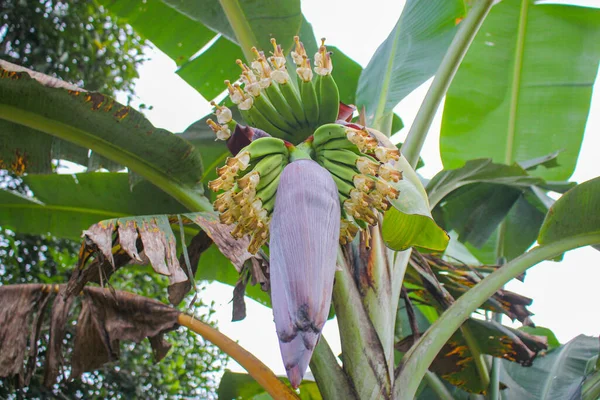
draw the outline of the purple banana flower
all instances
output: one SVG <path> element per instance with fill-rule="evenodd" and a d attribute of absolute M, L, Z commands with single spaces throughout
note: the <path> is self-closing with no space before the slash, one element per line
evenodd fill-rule
<path fill-rule="evenodd" d="M 300 159 L 287 165 L 281 174 L 271 226 L 270 243 L 270 261 L 271 293 L 273 312 L 283 360 L 292 387 L 297 388 L 301 382 L 328 315 L 330 308 L 340 230 L 340 205 L 336 186 L 329 172 L 312 160 Z"/>

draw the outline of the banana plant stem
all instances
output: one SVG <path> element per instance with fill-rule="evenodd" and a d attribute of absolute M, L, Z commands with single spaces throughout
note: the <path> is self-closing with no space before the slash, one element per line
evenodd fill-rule
<path fill-rule="evenodd" d="M 470 328 L 466 325 L 462 325 L 460 328 L 462 335 L 473 358 L 474 363 L 481 382 L 482 382 L 482 386 L 487 387 L 490 382 L 490 373 L 483 354 L 477 343 L 475 336 Z"/>
<path fill-rule="evenodd" d="M 424 375 L 438 353 L 454 333 L 472 313 L 501 287 L 516 276 L 542 261 L 554 258 L 566 251 L 588 245 L 600 244 L 600 233 L 595 233 L 566 238 L 561 241 L 539 246 L 513 260 L 486 277 L 478 284 L 462 296 L 440 316 L 404 357 L 404 362 L 396 377 L 394 384 L 394 398 L 398 400 L 412 400 Z"/>
<path fill-rule="evenodd" d="M 455 400 L 451 394 L 440 378 L 434 373 L 430 371 L 427 371 L 424 377 L 424 379 L 429 387 L 432 389 L 440 400 Z"/>
<path fill-rule="evenodd" d="M 469 47 L 493 4 L 495 0 L 479 0 L 474 5 L 460 26 L 452 42 L 437 71 L 431 86 L 426 95 L 402 147 L 402 152 L 414 169 L 416 167 L 422 147 L 436 112 L 452 81 Z"/>
<path fill-rule="evenodd" d="M 492 356 L 491 369 L 491 373 L 487 399 L 490 400 L 500 400 L 500 371 L 501 359 Z M 505 252 L 506 221 L 506 220 L 499 225 L 496 246 L 496 256 L 498 265 L 502 266 L 506 263 Z M 495 322 L 502 323 L 502 313 L 492 313 L 492 318 Z"/>
<path fill-rule="evenodd" d="M 235 342 L 214 328 L 188 315 L 181 313 L 178 318 L 179 324 L 186 327 L 204 338 L 214 344 L 240 364 L 274 399 L 293 399 L 298 400 L 299 398 L 295 392 L 276 377 L 274 373 L 269 368 L 253 355 Z"/>
<path fill-rule="evenodd" d="M 334 400 L 338 399 L 357 400 L 358 398 L 349 378 L 340 367 L 336 358 L 324 337 L 320 337 L 310 362 L 310 369 L 314 376 L 318 386 L 320 393 L 324 400 Z"/>
<path fill-rule="evenodd" d="M 257 44 L 257 41 L 253 31 L 242 9 L 238 0 L 219 0 L 225 14 L 234 32 L 238 42 L 246 58 L 250 62 L 254 57 L 253 53 L 250 49 Z"/>

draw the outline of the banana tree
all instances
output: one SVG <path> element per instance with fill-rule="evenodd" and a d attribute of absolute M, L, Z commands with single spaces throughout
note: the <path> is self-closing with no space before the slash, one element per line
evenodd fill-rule
<path fill-rule="evenodd" d="M 570 249 L 600 243 L 599 179 L 574 186 L 567 181 L 576 163 L 600 56 L 600 11 L 572 6 L 539 5 L 529 0 L 426 1 L 408 0 L 397 24 L 364 69 L 324 41 L 319 44 L 297 1 L 215 2 L 108 0 L 100 2 L 178 62 L 178 74 L 207 98 L 221 98 L 213 113 L 178 135 L 153 127 L 140 113 L 109 98 L 8 63 L 0 61 L 1 166 L 22 175 L 34 197 L 2 191 L 1 223 L 22 232 L 49 232 L 66 237 L 84 236 L 79 263 L 62 293 L 67 297 L 80 294 L 88 282 L 103 283 L 117 269 L 132 264 L 150 264 L 157 273 L 170 277 L 169 300 L 177 305 L 196 279 L 217 280 L 234 286 L 234 319 L 244 318 L 244 293 L 272 307 L 288 384 L 306 398 L 314 393 L 324 399 L 426 398 L 428 390 L 445 399 L 469 393 L 519 393 L 513 366 L 494 362 L 491 369 L 486 355 L 525 365 L 537 364 L 536 355 L 549 345 L 540 337 L 490 321 L 484 324 L 470 318 L 477 309 L 501 313 L 531 326 L 527 299 L 502 289 L 503 285 L 543 260 L 557 258 Z M 250 398 L 263 390 L 277 398 L 298 398 L 298 393 L 284 385 L 262 364 L 217 332 L 199 329 L 191 316 L 176 314 L 177 322 L 196 330 L 240 362 L 262 389 L 248 392 Z M 432 118 L 446 95 L 440 151 L 446 167 L 425 186 L 415 170 Z M 434 75 L 433 82 L 400 150 L 389 139 L 402 125 L 393 110 L 406 95 Z M 118 170 L 126 167 L 128 172 L 51 176 L 53 158 Z M 333 311 L 340 326 L 342 357 L 334 355 L 320 332 Z M 588 399 L 597 395 L 595 369 L 586 368 L 579 374 Z M 302 380 L 309 364 L 319 390 Z M 554 205 L 548 191 L 566 193 Z M 568 109 L 561 106 L 563 96 L 571 100 Z M 169 36 L 157 16 L 174 32 Z M 226 374 L 223 385 L 238 379 Z M 539 246 L 525 252 L 537 240 Z"/>

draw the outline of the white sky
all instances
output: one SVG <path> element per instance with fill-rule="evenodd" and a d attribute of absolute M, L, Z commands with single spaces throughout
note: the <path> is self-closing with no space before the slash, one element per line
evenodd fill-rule
<path fill-rule="evenodd" d="M 569 252 L 562 263 L 545 262 L 529 270 L 524 284 L 516 281 L 508 284 L 507 288 L 533 298 L 534 302 L 530 309 L 536 315 L 532 318 L 537 325 L 551 328 L 562 343 L 582 333 L 596 336 L 600 334 L 600 320 L 597 316 L 596 293 L 600 276 L 600 253 L 590 248 Z M 399 17 L 404 1 L 364 0 L 342 1 L 302 0 L 302 9 L 318 37 L 326 37 L 328 42 L 338 47 L 362 65 L 366 65 L 379 44 L 386 38 Z M 136 86 L 136 93 L 141 102 L 152 105 L 153 109 L 145 113 L 155 125 L 176 132 L 181 131 L 210 111 L 209 103 L 175 74 L 175 64 L 166 56 L 157 50 L 149 54 L 151 59 L 140 68 L 140 78 Z M 248 316 L 244 321 L 231 323 L 231 303 L 232 288 L 215 282 L 203 294 L 206 303 L 215 300 L 219 329 L 257 356 L 278 374 L 285 374 L 281 360 L 271 310 L 247 298 Z M 581 182 L 600 175 L 597 151 L 600 147 L 600 84 L 597 79 L 587 127 L 578 165 L 572 179 Z M 422 152 L 426 166 L 419 171 L 429 179 L 442 168 L 438 148 L 441 111 L 440 107 Z M 429 81 L 399 104 L 396 111 L 402 118 L 406 126 L 394 140 L 403 141 L 430 83 Z M 337 325 L 334 319 L 325 325 L 325 336 L 337 355 L 340 351 Z M 597 6 L 597 0 L 579 0 L 578 4 Z M 232 362 L 228 367 L 239 372 L 243 370 Z"/>

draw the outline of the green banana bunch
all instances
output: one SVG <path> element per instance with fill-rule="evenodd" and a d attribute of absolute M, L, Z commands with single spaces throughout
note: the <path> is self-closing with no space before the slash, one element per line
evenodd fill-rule
<path fill-rule="evenodd" d="M 363 231 L 368 234 L 368 226 L 378 224 L 379 214 L 385 212 L 390 206 L 390 200 L 395 200 L 399 195 L 398 190 L 394 188 L 393 183 L 398 182 L 402 177 L 400 172 L 393 167 L 389 162 L 399 160 L 399 150 L 378 146 L 377 140 L 366 130 L 362 130 L 336 124 L 325 124 L 318 128 L 313 135 L 312 145 L 316 155 L 317 162 L 331 173 L 338 189 L 338 193 L 343 210 L 340 228 L 340 240 L 343 244 L 351 241 L 358 231 Z"/>
<path fill-rule="evenodd" d="M 250 253 L 256 253 L 262 245 L 268 241 L 270 216 L 273 211 L 280 174 L 289 161 L 289 152 L 286 143 L 281 139 L 270 137 L 265 137 L 253 141 L 235 156 L 227 159 L 225 165 L 217 169 L 218 178 L 207 184 L 212 191 L 225 191 L 218 195 L 214 203 L 214 209 L 220 213 L 220 222 L 228 225 L 237 224 L 231 233 L 234 237 L 240 238 L 246 235 L 252 236 L 248 249 Z"/>
<path fill-rule="evenodd" d="M 266 57 L 264 53 L 255 48 L 251 48 L 256 57 L 249 66 L 237 59 L 237 63 L 242 70 L 240 80 L 242 85 L 225 81 L 230 98 L 235 103 L 248 124 L 265 131 L 271 135 L 296 142 L 302 141 L 312 134 L 316 128 L 324 124 L 335 122 L 339 111 L 339 90 L 331 74 L 333 67 L 331 56 L 324 44 L 324 38 L 318 52 L 314 56 L 314 73 L 308 56 L 300 39 L 295 36 L 296 48 L 291 53 L 296 64 L 297 86 L 292 82 L 286 67 L 286 59 L 282 48 L 274 39 L 270 40 L 273 46 L 272 56 Z M 224 131 L 217 136 L 226 137 Z"/>

